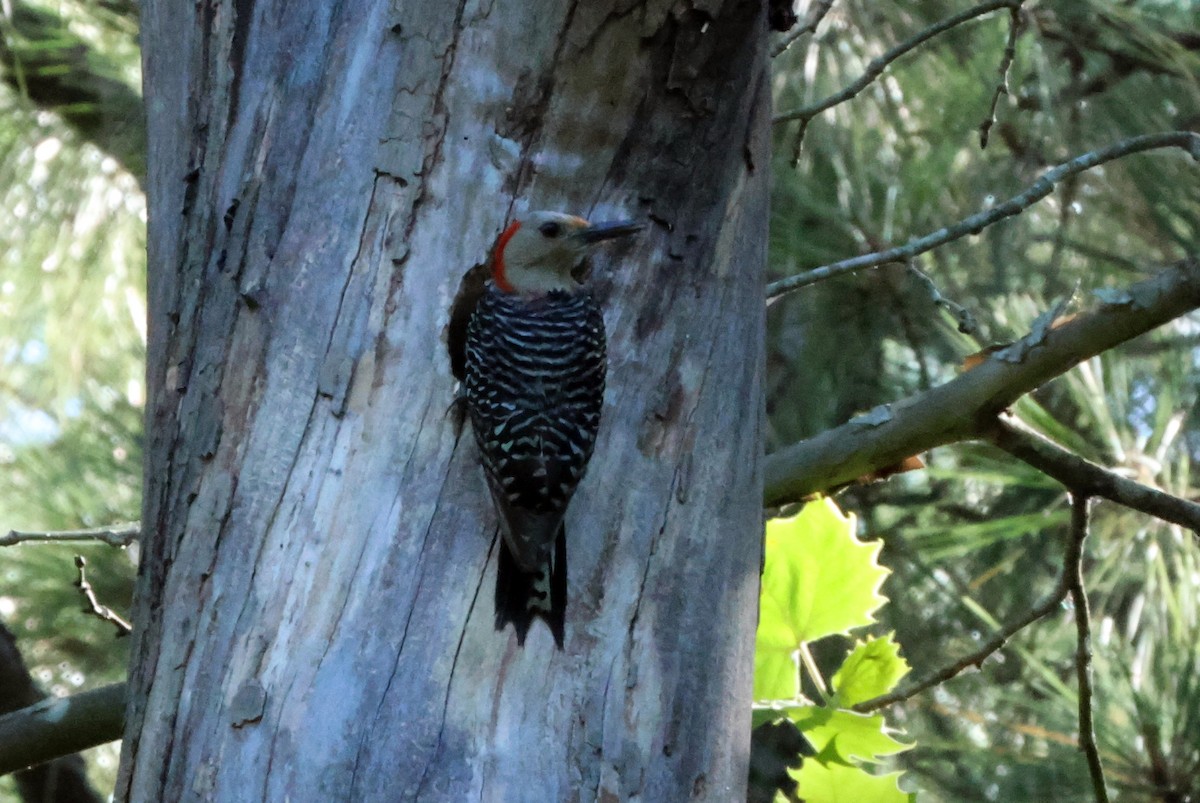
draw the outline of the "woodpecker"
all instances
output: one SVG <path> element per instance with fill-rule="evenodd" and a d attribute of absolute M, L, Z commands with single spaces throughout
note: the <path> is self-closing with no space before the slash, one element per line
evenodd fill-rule
<path fill-rule="evenodd" d="M 535 616 L 545 620 L 560 650 L 563 645 L 567 576 L 564 513 L 592 454 L 600 421 L 606 373 L 606 340 L 601 310 L 574 273 L 590 246 L 639 231 L 642 226 L 628 221 L 592 224 L 580 217 L 541 210 L 511 223 L 498 238 L 492 258 L 492 274 L 468 322 L 465 346 L 465 393 L 468 412 L 490 492 L 499 515 L 501 532 L 495 601 L 497 631 L 511 621 L 521 645 Z"/>

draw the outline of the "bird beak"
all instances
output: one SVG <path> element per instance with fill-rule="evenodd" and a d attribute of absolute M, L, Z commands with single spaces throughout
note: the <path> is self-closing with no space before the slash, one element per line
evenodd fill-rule
<path fill-rule="evenodd" d="M 631 221 L 618 221 L 591 224 L 586 228 L 579 230 L 576 234 L 585 244 L 589 245 L 606 240 L 630 235 L 638 232 L 644 228 L 642 224 Z"/>

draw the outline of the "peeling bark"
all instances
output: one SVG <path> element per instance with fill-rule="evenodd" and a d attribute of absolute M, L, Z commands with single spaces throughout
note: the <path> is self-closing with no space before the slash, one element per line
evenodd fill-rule
<path fill-rule="evenodd" d="M 766 242 L 769 105 L 764 7 L 757 2 L 444 4 L 431 2 L 343 4 L 213 0 L 201 4 L 153 3 L 144 6 L 146 98 L 149 118 L 150 313 L 144 550 L 138 588 L 127 732 L 117 796 L 126 800 L 731 800 L 745 793 L 761 528 L 763 274 Z M 473 445 L 453 424 L 454 384 L 445 342 L 451 303 L 466 269 L 481 263 L 510 214 L 536 207 L 655 221 L 632 247 L 603 255 L 591 272 L 610 338 L 609 389 L 595 457 L 568 515 L 570 569 L 565 651 L 538 625 L 522 647 L 492 625 L 496 522 Z"/>

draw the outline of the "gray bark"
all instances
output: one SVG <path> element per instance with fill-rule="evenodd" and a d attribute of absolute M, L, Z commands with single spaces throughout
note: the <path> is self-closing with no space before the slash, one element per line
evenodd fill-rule
<path fill-rule="evenodd" d="M 761 530 L 763 275 L 766 243 L 769 103 L 763 7 L 755 2 L 624 4 L 541 0 L 507 3 L 148 2 L 143 21 L 149 134 L 150 312 L 144 549 L 136 604 L 128 722 L 117 797 L 128 800 L 734 800 L 745 792 Z M 471 440 L 448 410 L 455 389 L 444 342 L 451 303 L 466 269 L 481 263 L 509 215 L 537 207 L 654 221 L 633 246 L 592 265 L 610 339 L 609 389 L 595 457 L 568 514 L 569 594 L 564 652 L 538 623 L 522 649 L 492 619 L 496 521 Z"/>

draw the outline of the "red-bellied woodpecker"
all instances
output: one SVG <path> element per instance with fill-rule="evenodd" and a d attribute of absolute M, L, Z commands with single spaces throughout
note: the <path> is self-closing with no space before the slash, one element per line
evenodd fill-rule
<path fill-rule="evenodd" d="M 522 645 L 534 617 L 545 619 L 560 649 L 563 642 L 567 576 L 564 513 L 592 454 L 600 421 L 606 373 L 606 343 L 602 313 L 589 293 L 572 274 L 592 244 L 637 232 L 642 227 L 630 222 L 591 224 L 581 218 L 554 212 L 534 212 L 508 226 L 498 239 L 493 256 L 492 278 L 475 306 L 467 328 L 465 351 L 465 391 L 470 420 L 502 531 L 495 600 L 497 630 L 512 622 Z"/>

